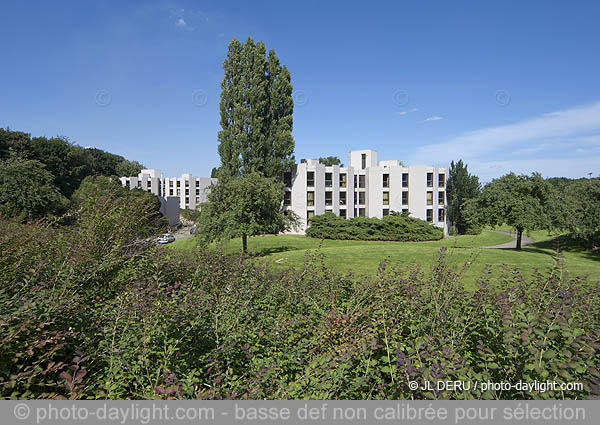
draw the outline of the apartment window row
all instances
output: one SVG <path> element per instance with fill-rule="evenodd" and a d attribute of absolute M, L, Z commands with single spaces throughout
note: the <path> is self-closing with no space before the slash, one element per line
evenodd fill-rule
<path fill-rule="evenodd" d="M 441 208 L 439 209 L 438 210 L 438 222 L 444 222 L 445 220 L 445 209 Z M 426 212 L 426 221 L 428 222 L 432 222 L 433 220 L 433 209 L 427 209 Z"/>
<path fill-rule="evenodd" d="M 433 187 L 434 185 L 434 173 L 427 173 L 427 187 Z M 445 174 L 439 172 L 438 177 L 438 187 L 445 187 Z"/>

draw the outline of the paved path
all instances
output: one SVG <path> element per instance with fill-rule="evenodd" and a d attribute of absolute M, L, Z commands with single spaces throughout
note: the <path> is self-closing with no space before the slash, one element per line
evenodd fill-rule
<path fill-rule="evenodd" d="M 515 240 L 510 242 L 493 246 L 483 246 L 478 248 L 489 249 L 512 249 L 516 248 L 516 239 L 517 235 L 513 233 L 501 231 L 491 230 L 484 230 L 483 231 L 498 233 L 509 235 L 515 238 Z M 530 244 L 534 243 L 536 241 L 531 237 L 527 236 L 524 234 L 522 235 L 521 246 L 523 247 Z"/>
<path fill-rule="evenodd" d="M 184 239 L 188 237 L 193 236 L 189 231 L 190 231 L 191 225 L 184 225 L 179 228 L 179 229 L 172 233 L 175 237 L 176 240 L 179 240 Z"/>

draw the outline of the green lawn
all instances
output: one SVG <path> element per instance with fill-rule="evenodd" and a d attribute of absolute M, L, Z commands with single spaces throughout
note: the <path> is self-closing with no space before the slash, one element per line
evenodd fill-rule
<path fill-rule="evenodd" d="M 465 274 L 467 286 L 472 287 L 487 265 L 493 265 L 493 276 L 500 276 L 501 270 L 500 265 L 504 264 L 512 268 L 519 268 L 526 277 L 531 276 L 535 269 L 544 271 L 553 264 L 552 255 L 554 251 L 553 237 L 542 231 L 530 234 L 537 242 L 520 250 L 480 249 L 476 247 L 501 244 L 514 240 L 511 236 L 488 232 L 475 236 L 448 237 L 439 241 L 423 242 L 394 242 L 321 240 L 300 236 L 288 235 L 264 236 L 248 238 L 249 253 L 263 261 L 268 261 L 274 268 L 302 267 L 306 259 L 307 251 L 314 252 L 318 249 L 328 266 L 339 272 L 352 272 L 356 274 L 374 274 L 382 261 L 405 264 L 417 264 L 428 268 L 437 258 L 441 247 L 448 247 L 446 257 L 450 263 L 459 266 L 468 265 Z M 600 280 L 600 255 L 575 247 L 563 247 L 566 267 L 571 275 L 586 275 L 595 281 Z M 182 250 L 193 249 L 195 245 L 195 238 L 188 238 L 169 245 L 170 249 Z M 223 251 L 232 253 L 241 251 L 241 239 L 235 239 L 223 244 Z M 512 230 L 504 227 L 499 230 Z"/>

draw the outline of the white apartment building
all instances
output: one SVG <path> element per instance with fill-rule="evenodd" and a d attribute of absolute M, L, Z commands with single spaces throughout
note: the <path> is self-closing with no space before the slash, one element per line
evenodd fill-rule
<path fill-rule="evenodd" d="M 203 202 L 207 202 L 207 189 L 218 182 L 216 178 L 203 178 L 194 176 L 188 173 L 182 174 L 182 177 L 163 177 L 162 173 L 158 170 L 152 169 L 144 169 L 135 177 L 121 177 L 120 180 L 123 186 L 131 188 L 139 188 L 164 198 L 175 197 L 179 197 L 179 205 L 181 209 L 196 209 Z"/>
<path fill-rule="evenodd" d="M 413 166 L 402 166 L 398 160 L 378 161 L 376 150 L 356 150 L 349 153 L 349 163 L 348 167 L 326 166 L 313 159 L 303 160 L 289 171 L 284 173 L 285 192 L 284 197 L 284 207 L 293 211 L 301 218 L 301 232 L 307 229 L 307 220 L 313 216 L 323 214 L 328 211 L 345 218 L 360 216 L 381 218 L 393 211 L 399 212 L 408 211 L 413 217 L 425 220 L 447 231 L 445 208 L 447 168 L 421 165 Z"/>

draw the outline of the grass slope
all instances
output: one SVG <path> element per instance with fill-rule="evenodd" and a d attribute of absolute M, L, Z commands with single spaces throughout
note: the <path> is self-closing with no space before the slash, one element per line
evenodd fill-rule
<path fill-rule="evenodd" d="M 492 277 L 499 277 L 505 272 L 502 265 L 506 265 L 509 269 L 519 268 L 527 278 L 537 270 L 544 272 L 553 264 L 553 256 L 556 243 L 553 236 L 548 235 L 544 230 L 530 234 L 537 242 L 519 251 L 508 249 L 480 249 L 476 247 L 496 245 L 515 240 L 510 235 L 486 232 L 476 236 L 468 236 L 448 237 L 439 241 L 423 242 L 397 242 L 322 240 L 293 235 L 264 236 L 249 238 L 248 244 L 250 254 L 270 263 L 276 268 L 294 267 L 299 268 L 303 267 L 308 253 L 318 252 L 322 256 L 325 263 L 334 270 L 343 273 L 351 272 L 355 274 L 374 274 L 382 261 L 404 264 L 418 264 L 424 268 L 429 267 L 438 256 L 440 248 L 447 247 L 447 260 L 460 268 L 466 264 L 465 281 L 468 287 L 475 288 L 477 279 L 485 272 L 486 265 L 491 265 Z M 571 275 L 587 276 L 594 282 L 600 280 L 600 253 L 595 253 L 573 246 L 564 246 L 562 251 L 566 268 Z M 188 238 L 169 245 L 170 249 L 193 249 L 195 245 L 195 238 Z M 226 252 L 232 253 L 241 251 L 241 239 L 234 239 L 223 244 L 222 249 Z M 499 230 L 511 231 L 509 227 L 504 227 Z"/>

